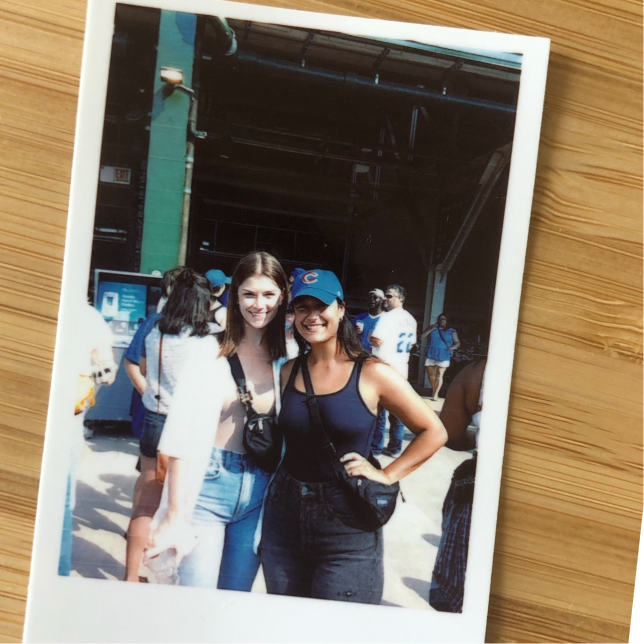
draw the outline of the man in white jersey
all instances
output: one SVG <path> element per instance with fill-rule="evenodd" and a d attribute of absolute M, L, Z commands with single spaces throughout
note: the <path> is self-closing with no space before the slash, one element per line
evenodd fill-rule
<path fill-rule="evenodd" d="M 385 294 L 385 312 L 381 317 L 377 325 L 372 332 L 369 339 L 374 348 L 373 353 L 399 371 L 404 378 L 408 379 L 408 366 L 411 347 L 417 342 L 417 322 L 409 312 L 404 309 L 404 304 L 406 297 L 406 290 L 401 286 L 395 284 L 388 287 Z M 376 454 L 382 453 L 389 456 L 396 457 L 402 452 L 402 442 L 405 428 L 401 421 L 390 413 L 389 418 L 390 423 L 389 442 L 387 448 L 383 450 L 384 442 L 385 415 L 381 413 L 378 418 L 377 426 L 371 450 Z"/>

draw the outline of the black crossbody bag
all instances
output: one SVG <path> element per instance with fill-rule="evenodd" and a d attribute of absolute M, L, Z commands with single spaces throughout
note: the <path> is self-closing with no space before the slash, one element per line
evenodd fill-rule
<path fill-rule="evenodd" d="M 264 470 L 271 473 L 276 470 L 281 458 L 283 438 L 279 431 L 274 413 L 263 414 L 256 411 L 252 405 L 252 396 L 247 387 L 245 375 L 239 358 L 236 354 L 227 358 L 229 362 L 232 376 L 237 386 L 238 397 L 245 409 L 246 417 L 243 434 L 243 444 L 246 451 L 256 464 Z"/>
<path fill-rule="evenodd" d="M 400 491 L 399 482 L 389 485 L 360 476 L 351 476 L 340 461 L 335 448 L 331 442 L 325 430 L 320 414 L 307 365 L 306 356 L 298 358 L 302 371 L 305 388 L 310 420 L 321 450 L 331 461 L 337 478 L 349 490 L 351 497 L 370 529 L 375 530 L 386 524 L 393 514 Z M 370 453 L 368 460 L 377 469 L 382 469 L 376 458 Z"/>

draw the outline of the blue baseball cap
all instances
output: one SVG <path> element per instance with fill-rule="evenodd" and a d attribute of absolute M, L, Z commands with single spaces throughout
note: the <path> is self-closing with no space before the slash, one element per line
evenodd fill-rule
<path fill-rule="evenodd" d="M 214 288 L 218 288 L 225 284 L 230 284 L 232 280 L 224 274 L 222 270 L 216 269 L 210 269 L 205 275 L 206 277 Z"/>
<path fill-rule="evenodd" d="M 300 268 L 295 268 L 291 273 L 292 278 L 293 276 L 294 281 L 303 274 L 307 272 L 306 269 Z"/>
<path fill-rule="evenodd" d="M 344 301 L 343 290 L 339 280 L 333 272 L 329 271 L 316 269 L 305 272 L 297 276 L 292 287 L 291 294 L 292 300 L 301 296 L 310 296 L 318 299 L 328 306 L 337 299 Z"/>

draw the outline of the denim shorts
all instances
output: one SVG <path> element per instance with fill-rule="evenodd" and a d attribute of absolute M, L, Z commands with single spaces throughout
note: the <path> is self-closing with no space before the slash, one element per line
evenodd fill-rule
<path fill-rule="evenodd" d="M 348 490 L 338 482 L 322 483 L 303 483 L 295 480 L 280 467 L 269 488 L 265 508 L 261 548 L 261 559 L 268 593 L 350 602 L 377 604 L 381 601 L 384 583 L 382 530 L 368 530 L 355 508 Z"/>
<path fill-rule="evenodd" d="M 158 414 L 149 410 L 146 410 L 143 426 L 143 432 L 140 441 L 140 451 L 142 455 L 151 458 L 156 458 L 158 445 L 160 440 L 167 417 L 165 414 Z"/>

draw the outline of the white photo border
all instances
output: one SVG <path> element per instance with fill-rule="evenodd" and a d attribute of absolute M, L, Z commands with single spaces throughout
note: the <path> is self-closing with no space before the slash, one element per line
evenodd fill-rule
<path fill-rule="evenodd" d="M 550 41 L 548 39 L 297 11 L 214 0 L 89 0 L 83 56 L 58 330 L 43 459 L 25 629 L 24 641 L 129 641 L 404 642 L 483 642 L 485 634 L 505 436 L 520 298 L 535 175 Z M 69 412 L 77 384 L 64 374 L 70 373 L 74 337 L 73 302 L 85 297 L 90 264 L 105 105 L 116 4 L 124 4 L 303 27 L 398 40 L 413 40 L 447 48 L 467 48 L 522 54 L 521 78 L 509 181 L 497 275 L 484 398 L 485 412 L 480 440 L 463 614 L 454 614 L 286 597 L 157 585 L 107 583 L 103 580 L 59 577 L 57 571 L 70 447 Z"/>

